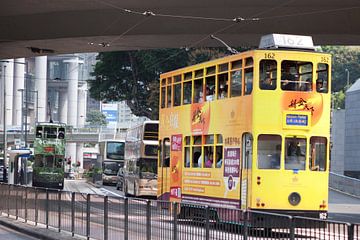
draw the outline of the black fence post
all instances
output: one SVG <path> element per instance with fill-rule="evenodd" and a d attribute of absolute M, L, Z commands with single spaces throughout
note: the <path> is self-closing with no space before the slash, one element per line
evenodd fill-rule
<path fill-rule="evenodd" d="M 244 240 L 247 240 L 248 238 L 248 212 L 245 210 L 243 210 L 243 214 L 244 228 L 243 237 L 244 235 Z"/>
<path fill-rule="evenodd" d="M 104 196 L 104 240 L 108 240 L 108 196 Z"/>
<path fill-rule="evenodd" d="M 89 194 L 87 194 L 86 205 L 86 236 L 88 240 L 90 239 L 90 201 L 91 195 Z"/>
<path fill-rule="evenodd" d="M 38 192 L 36 187 L 35 190 L 35 226 L 37 226 L 38 220 L 38 205 L 37 207 L 38 203 L 37 201 L 38 197 Z"/>
<path fill-rule="evenodd" d="M 178 223 L 177 214 L 178 204 L 177 202 L 173 202 L 172 206 L 173 220 L 173 240 L 177 240 L 178 238 L 178 231 L 177 227 Z"/>
<path fill-rule="evenodd" d="M 354 224 L 347 224 L 348 238 L 347 240 L 354 240 Z"/>
<path fill-rule="evenodd" d="M 10 213 L 9 215 L 10 211 L 10 199 L 11 185 L 8 185 L 8 191 L 7 206 L 7 214 L 9 218 Z"/>
<path fill-rule="evenodd" d="M 290 239 L 293 240 L 295 239 L 295 229 L 294 225 L 295 226 L 294 222 L 294 218 L 291 216 L 287 217 L 289 218 L 290 234 Z"/>
<path fill-rule="evenodd" d="M 208 206 L 206 206 L 205 211 L 205 239 L 208 239 L 206 240 L 210 239 L 210 207 Z"/>
<path fill-rule="evenodd" d="M 146 211 L 146 239 L 149 240 L 151 239 L 151 201 L 149 200 L 147 200 Z"/>
<path fill-rule="evenodd" d="M 128 213 L 129 207 L 128 198 L 124 198 L 124 240 L 128 240 Z"/>
<path fill-rule="evenodd" d="M 25 213 L 25 223 L 27 222 L 28 214 L 27 204 L 28 196 L 28 188 L 27 186 L 23 187 L 25 188 L 25 198 L 24 207 L 25 211 L 24 209 Z"/>
<path fill-rule="evenodd" d="M 45 219 L 46 227 L 48 230 L 49 222 L 49 195 L 48 188 L 46 188 L 46 195 L 45 208 L 46 210 L 45 214 L 46 212 Z"/>
<path fill-rule="evenodd" d="M 71 195 L 71 230 L 72 236 L 74 236 L 75 228 L 75 192 L 72 192 Z"/>
<path fill-rule="evenodd" d="M 58 190 L 58 232 L 61 232 L 61 198 L 62 194 L 61 190 Z"/>
<path fill-rule="evenodd" d="M 15 192 L 15 218 L 17 221 L 18 217 L 18 189 L 16 189 Z"/>

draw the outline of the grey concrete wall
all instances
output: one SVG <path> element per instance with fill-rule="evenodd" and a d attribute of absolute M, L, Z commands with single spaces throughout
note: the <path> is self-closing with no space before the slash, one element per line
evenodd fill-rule
<path fill-rule="evenodd" d="M 351 171 L 355 172 L 360 171 L 360 103 L 360 90 L 356 89 L 354 90 L 346 92 L 346 98 L 345 105 L 346 103 L 345 126 L 345 145 L 344 152 L 345 150 L 344 159 L 344 171 Z"/>
<path fill-rule="evenodd" d="M 360 180 L 358 179 L 352 178 L 342 175 L 334 173 L 330 173 L 329 182 L 329 186 L 334 189 L 348 194 L 353 196 L 360 197 Z"/>
<path fill-rule="evenodd" d="M 345 112 L 344 108 L 339 110 L 334 110 L 332 114 L 331 136 L 332 148 L 331 146 L 330 167 L 330 171 L 336 173 L 340 174 L 344 174 L 344 162 L 345 128 Z"/>

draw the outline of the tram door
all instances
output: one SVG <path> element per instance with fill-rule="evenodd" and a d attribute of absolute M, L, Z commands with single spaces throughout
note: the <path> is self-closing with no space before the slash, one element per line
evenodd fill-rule
<path fill-rule="evenodd" d="M 240 206 L 241 204 L 241 209 L 245 209 L 249 206 L 248 199 L 248 193 L 249 191 L 248 186 L 250 185 L 251 175 L 252 152 L 253 140 L 252 135 L 249 133 L 244 133 L 242 139 L 242 171 L 241 178 L 242 176 L 240 194 L 241 194 L 240 199 L 241 201 Z"/>
<path fill-rule="evenodd" d="M 170 178 L 170 139 L 166 137 L 162 143 L 161 148 L 160 170 L 160 173 L 158 173 L 158 177 L 162 179 L 158 182 L 160 182 L 160 186 L 157 187 L 161 190 L 159 196 L 161 200 L 169 200 L 170 192 L 170 188 L 169 184 Z"/>

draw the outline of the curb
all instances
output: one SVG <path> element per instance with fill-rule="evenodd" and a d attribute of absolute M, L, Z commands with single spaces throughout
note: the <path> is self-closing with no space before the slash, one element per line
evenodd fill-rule
<path fill-rule="evenodd" d="M 70 239 L 75 240 L 80 238 L 72 237 L 71 234 L 67 235 L 68 234 L 56 232 L 45 228 L 37 228 L 26 223 L 13 219 L 4 216 L 0 216 L 0 224 L 16 231 L 35 238 L 43 240 L 54 240 L 65 239 L 63 240 Z M 37 229 L 32 229 L 32 228 L 36 228 Z"/>

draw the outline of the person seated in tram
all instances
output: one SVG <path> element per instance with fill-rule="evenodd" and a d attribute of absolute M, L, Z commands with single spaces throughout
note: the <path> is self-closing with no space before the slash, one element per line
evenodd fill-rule
<path fill-rule="evenodd" d="M 221 168 L 222 164 L 222 155 L 219 151 L 217 154 L 218 158 L 216 164 L 216 168 Z"/>
<path fill-rule="evenodd" d="M 213 88 L 210 87 L 206 87 L 206 101 L 213 101 L 214 97 L 214 93 Z"/>
<path fill-rule="evenodd" d="M 317 79 L 316 82 L 316 88 L 317 92 L 318 92 L 322 93 L 326 91 L 324 87 L 323 80 L 321 79 Z"/>
<path fill-rule="evenodd" d="M 212 168 L 213 162 L 213 153 L 211 152 L 209 152 L 207 158 L 205 162 L 205 167 L 208 168 Z"/>
<path fill-rule="evenodd" d="M 276 86 L 271 79 L 270 76 L 267 76 L 261 83 L 260 88 L 264 90 L 273 90 L 277 87 Z"/>
<path fill-rule="evenodd" d="M 291 70 L 291 65 L 287 63 L 286 63 L 284 67 L 284 69 L 281 76 L 282 88 L 284 90 L 289 90 L 293 91 L 296 90 L 296 85 L 295 80 L 296 82 L 296 77 L 292 74 L 290 70 Z"/>
<path fill-rule="evenodd" d="M 220 84 L 219 94 L 218 98 L 220 99 L 224 99 L 227 98 L 227 93 L 226 86 L 223 85 L 225 84 Z"/>

